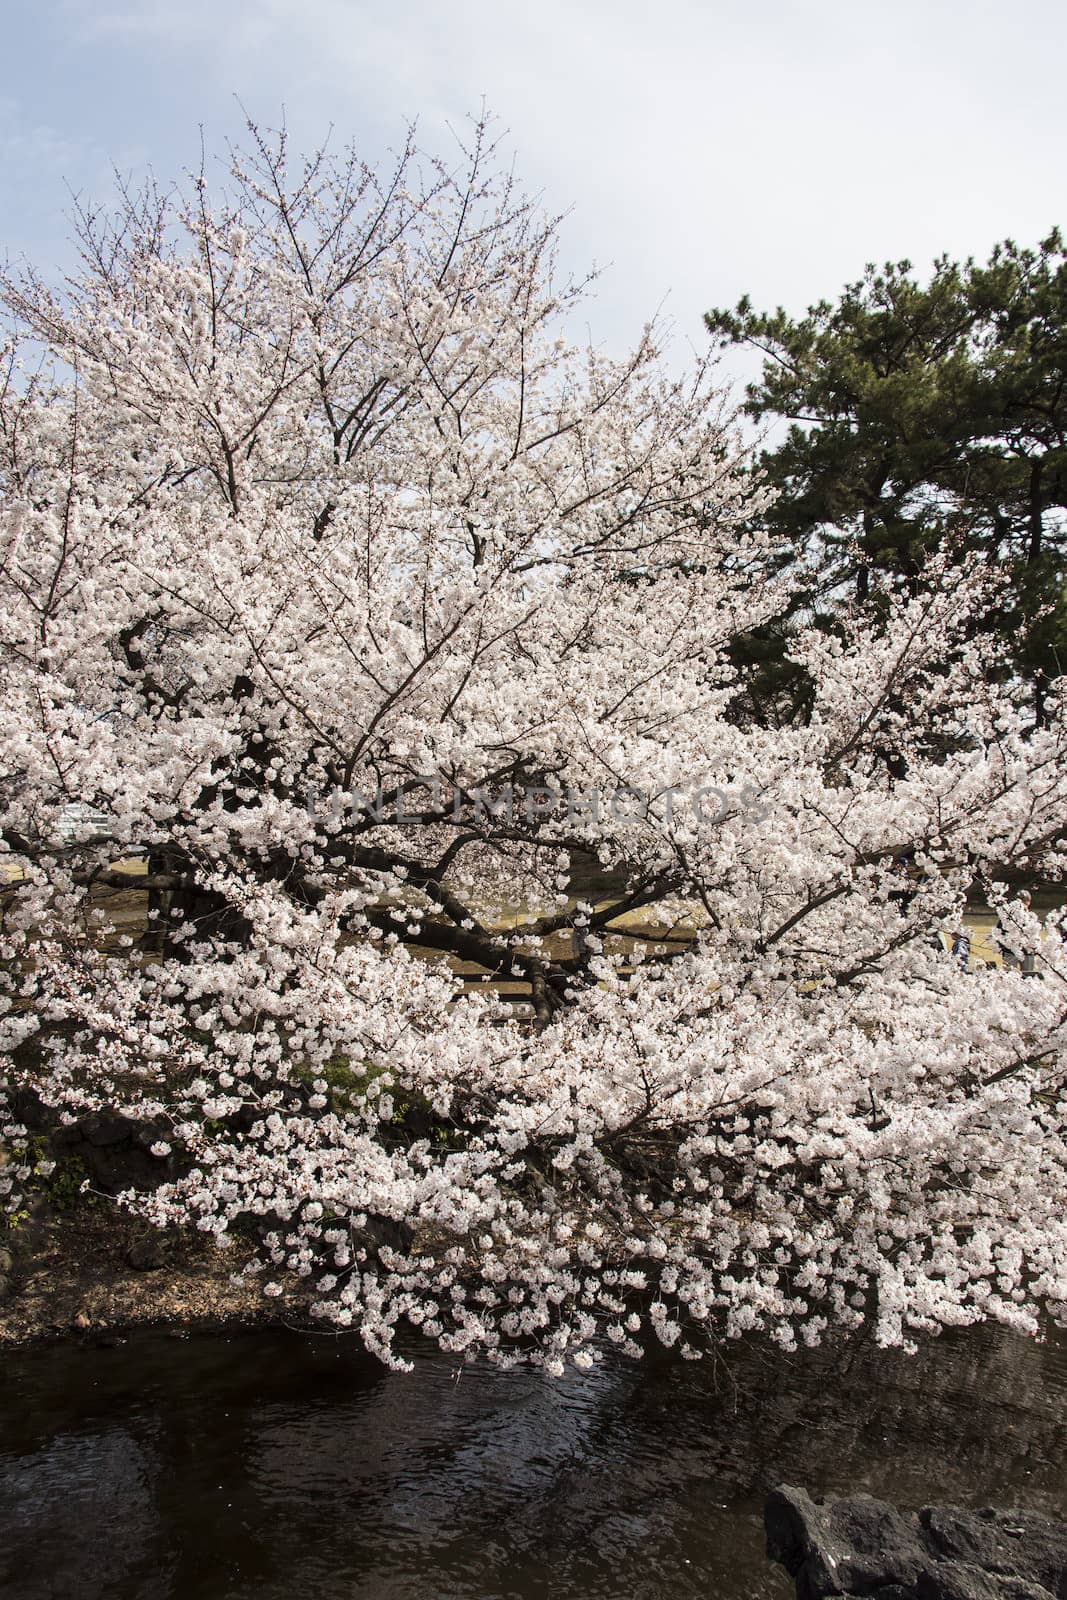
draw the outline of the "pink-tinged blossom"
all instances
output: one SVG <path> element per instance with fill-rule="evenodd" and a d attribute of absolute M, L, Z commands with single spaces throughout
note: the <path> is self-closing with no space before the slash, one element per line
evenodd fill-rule
<path fill-rule="evenodd" d="M 405 1326 L 459 1354 L 587 1365 L 603 1337 L 631 1356 L 649 1334 L 693 1359 L 711 1339 L 765 1330 L 787 1348 L 868 1322 L 886 1344 L 988 1317 L 1032 1331 L 1042 1311 L 1067 1312 L 1066 959 L 1062 916 L 1041 920 L 1005 886 L 1022 875 L 1062 882 L 1067 785 L 1061 684 L 1039 729 L 1009 675 L 988 673 L 967 640 L 990 581 L 933 560 L 925 596 L 887 595 L 885 627 L 798 632 L 791 647 L 811 686 L 810 715 L 775 727 L 739 719 L 731 643 L 783 611 L 787 584 L 749 528 L 758 514 L 725 401 L 702 363 L 682 382 L 665 376 L 650 328 L 627 361 L 568 344 L 558 333 L 579 292 L 553 275 L 554 227 L 495 166 L 480 129 L 463 179 L 412 155 L 382 179 L 354 159 L 290 165 L 283 144 L 255 138 L 224 197 L 134 201 L 117 220 L 87 222 L 83 271 L 60 293 L 31 277 L 6 283 L 11 332 L 0 387 L 0 824 L 18 876 L 4 888 L 0 1030 L 8 1104 L 37 1099 L 66 1122 L 105 1108 L 145 1126 L 161 1182 L 123 1200 L 150 1221 L 248 1241 L 270 1297 L 291 1277 L 314 1284 L 317 1312 L 391 1362 Z M 1007 947 L 1036 971 L 962 970 L 941 941 L 979 881 L 998 910 Z M 583 796 L 568 816 L 451 809 L 455 795 L 507 785 Z M 145 857 L 146 936 L 108 935 L 109 893 L 139 890 L 116 866 L 135 852 Z M 534 1020 L 408 949 L 404 939 L 503 980 L 528 982 Z M 0 1192 L 12 1207 L 33 1175 L 21 1119 L 4 1121 Z M 582 850 L 612 872 L 619 905 L 568 900 L 569 864 Z M 683 938 L 624 949 L 613 919 L 627 906 Z M 643 808 L 590 804 L 608 790 L 651 797 Z M 394 809 L 382 818 L 361 801 L 382 792 Z M 493 915 L 522 904 L 525 926 Z"/>

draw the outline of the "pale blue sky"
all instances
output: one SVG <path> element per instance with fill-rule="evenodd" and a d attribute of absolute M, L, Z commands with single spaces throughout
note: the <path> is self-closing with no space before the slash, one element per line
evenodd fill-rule
<path fill-rule="evenodd" d="M 681 345 L 704 343 L 701 312 L 749 292 L 758 306 L 783 302 L 794 311 L 859 275 L 866 260 L 907 255 L 925 266 L 938 251 L 983 254 L 1004 235 L 1031 243 L 1067 217 L 1064 188 L 1067 9 L 1051 0 L 995 4 L 957 0 L 771 0 L 749 6 L 731 1 L 545 0 L 538 6 L 476 0 L 367 2 L 363 0 L 26 0 L 4 20 L 6 69 L 0 94 L 0 254 L 27 254 L 45 269 L 67 257 L 66 187 L 106 200 L 111 164 L 168 178 L 199 157 L 199 124 L 216 150 L 240 127 L 235 95 L 263 122 L 276 121 L 282 105 L 299 144 L 315 142 L 330 124 L 373 157 L 401 141 L 406 120 L 418 116 L 421 142 L 438 150 L 484 96 L 508 131 L 520 171 L 555 209 L 574 207 L 565 234 L 565 265 L 611 264 L 587 315 L 594 336 L 622 349 L 665 298 Z"/>

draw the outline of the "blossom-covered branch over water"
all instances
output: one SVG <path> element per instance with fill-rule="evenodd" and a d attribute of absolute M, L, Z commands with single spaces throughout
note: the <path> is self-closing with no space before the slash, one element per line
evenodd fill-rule
<path fill-rule="evenodd" d="M 81 271 L 60 291 L 31 274 L 10 279 L 1 413 L 2 840 L 20 872 L 4 889 L 1 1041 L 10 1118 L 31 1102 L 70 1118 L 108 1107 L 153 1129 L 161 1182 L 126 1201 L 156 1223 L 194 1223 L 261 1268 L 268 1296 L 293 1272 L 314 1284 L 320 1312 L 390 1360 L 397 1329 L 412 1325 L 450 1350 L 560 1365 L 593 1360 L 604 1339 L 635 1355 L 648 1332 L 694 1356 L 713 1338 L 763 1327 L 786 1346 L 869 1320 L 883 1342 L 988 1316 L 1025 1329 L 1067 1306 L 1067 954 L 1059 915 L 1040 921 L 1009 884 L 1063 881 L 1067 785 L 1062 682 L 1035 727 L 1025 690 L 973 645 L 975 619 L 995 598 L 989 575 L 933 558 L 921 592 L 887 582 L 872 609 L 790 637 L 803 696 L 774 715 L 746 716 L 737 643 L 787 613 L 790 580 L 777 551 L 750 531 L 759 508 L 727 404 L 706 364 L 682 382 L 665 374 L 650 327 L 625 362 L 568 343 L 559 332 L 581 289 L 554 276 L 555 224 L 521 194 L 479 129 L 456 171 L 409 152 L 383 177 L 352 156 L 291 161 L 283 140 L 253 135 L 221 190 L 130 198 L 113 218 L 85 217 Z M 978 888 L 999 909 L 1006 937 L 1036 971 L 963 971 L 939 940 Z M 137 943 L 108 934 L 108 892 L 140 885 L 149 921 Z M 685 912 L 685 937 L 644 949 L 617 937 L 638 912 L 660 926 Z M 569 891 L 581 861 L 604 875 L 585 901 Z M 497 991 L 524 984 L 531 1017 Z M 143 852 L 144 878 L 118 870 Z"/>

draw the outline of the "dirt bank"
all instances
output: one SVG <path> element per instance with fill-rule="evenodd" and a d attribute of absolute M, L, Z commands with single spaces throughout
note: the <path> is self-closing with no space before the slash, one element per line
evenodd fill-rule
<path fill-rule="evenodd" d="M 255 1280 L 239 1286 L 231 1280 L 242 1260 L 239 1249 L 221 1251 L 193 1230 L 158 1233 L 104 1200 L 89 1206 L 52 1210 L 40 1204 L 18 1227 L 0 1237 L 0 1346 L 20 1345 L 63 1336 L 154 1326 L 204 1330 L 282 1322 L 307 1325 L 309 1293 L 296 1282 L 280 1298 L 265 1300 Z"/>

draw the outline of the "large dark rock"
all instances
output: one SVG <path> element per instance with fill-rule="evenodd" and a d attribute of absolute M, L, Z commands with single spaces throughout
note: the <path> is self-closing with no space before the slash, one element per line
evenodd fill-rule
<path fill-rule="evenodd" d="M 31 1133 L 46 1136 L 57 1162 L 75 1156 L 96 1189 L 113 1195 L 130 1188 L 150 1191 L 180 1175 L 184 1163 L 177 1153 L 162 1157 L 152 1154 L 153 1147 L 174 1137 L 169 1123 L 163 1117 L 142 1121 L 109 1109 L 88 1113 L 67 1124 L 62 1121 L 56 1108 L 47 1104 L 31 1089 L 21 1088 L 8 1095 L 14 1119 L 24 1124 Z"/>
<path fill-rule="evenodd" d="M 1028 1511 L 998 1512 L 987 1508 L 976 1512 L 947 1508 L 926 1508 L 918 1513 L 928 1547 L 944 1559 L 963 1562 L 993 1573 L 1015 1574 L 1023 1571 L 1063 1600 L 1067 1595 L 1067 1526 Z"/>
<path fill-rule="evenodd" d="M 815 1501 L 803 1490 L 783 1486 L 770 1494 L 765 1509 L 768 1555 L 786 1567 L 796 1584 L 798 1600 L 877 1596 L 879 1600 L 1067 1600 L 1067 1526 L 1031 1512 L 969 1511 L 956 1508 L 924 1508 L 915 1515 L 863 1494 L 830 1501 Z"/>
<path fill-rule="evenodd" d="M 818 1504 L 803 1490 L 784 1487 L 771 1492 L 765 1508 L 768 1556 L 784 1565 L 797 1582 L 798 1600 L 822 1600 L 822 1596 L 866 1595 L 892 1584 L 914 1586 L 926 1563 L 917 1539 L 918 1523 L 889 1505 L 865 1495 Z"/>
<path fill-rule="evenodd" d="M 140 1122 L 116 1112 L 102 1111 L 85 1116 L 70 1124 L 55 1126 L 51 1132 L 51 1143 L 56 1157 L 76 1156 L 96 1188 L 113 1195 L 126 1189 L 151 1190 L 176 1174 L 173 1158 L 153 1156 L 151 1147 L 166 1136 L 170 1129 L 164 1121 Z"/>

